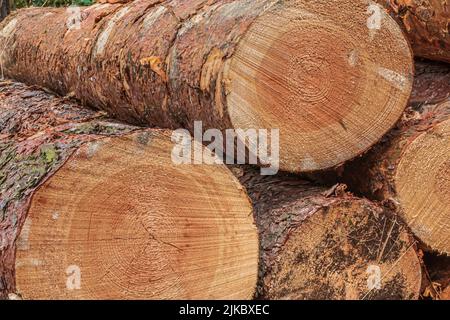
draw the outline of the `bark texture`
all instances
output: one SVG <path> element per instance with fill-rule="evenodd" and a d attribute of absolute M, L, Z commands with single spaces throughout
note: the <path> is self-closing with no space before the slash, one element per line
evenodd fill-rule
<path fill-rule="evenodd" d="M 114 117 L 140 124 L 157 124 L 162 127 L 176 128 L 193 126 L 193 119 L 204 120 L 207 127 L 232 128 L 227 117 L 222 117 L 217 108 L 211 108 L 213 101 L 222 99 L 222 83 L 217 80 L 218 90 L 215 85 L 224 57 L 231 55 L 237 43 L 254 19 L 261 13 L 268 1 L 236 1 L 192 0 L 188 1 L 172 0 L 165 1 L 151 0 L 147 1 L 135 1 L 127 5 L 95 5 L 82 10 L 81 17 L 75 13 L 73 29 L 67 28 L 68 14 L 65 10 L 36 8 L 19 11 L 9 19 L 3 33 L 10 32 L 15 36 L 9 38 L 3 61 L 6 74 L 34 84 L 40 84 L 64 95 L 72 92 L 86 104 L 107 111 Z M 46 28 L 41 29 L 33 27 L 45 18 Z M 204 59 L 210 55 L 210 63 L 206 65 Z M 193 17 L 199 18 L 198 25 L 193 21 Z"/>
<path fill-rule="evenodd" d="M 413 48 L 415 55 L 425 58 L 450 62 L 450 3 L 446 0 L 377 0 L 379 3 L 384 5 L 392 16 L 397 19 L 399 23 L 403 28 L 409 39 Z"/>
<path fill-rule="evenodd" d="M 357 198 L 345 192 L 345 185 L 336 185 L 331 188 L 322 187 L 297 177 L 283 174 L 271 177 L 261 176 L 253 168 L 235 168 L 235 173 L 246 188 L 254 204 L 255 217 L 260 234 L 260 265 L 257 298 L 267 299 L 418 299 L 421 283 L 421 268 L 412 238 L 399 218 L 390 211 L 368 200 Z M 377 275 L 370 273 L 380 267 L 380 286 L 375 288 L 370 285 Z"/>
<path fill-rule="evenodd" d="M 392 131 L 384 137 L 380 143 L 364 156 L 346 165 L 344 171 L 344 181 L 354 190 L 365 196 L 378 200 L 384 201 L 386 205 L 398 211 L 410 226 L 416 236 L 424 242 L 429 248 L 446 253 L 450 253 L 448 227 L 450 219 L 450 170 L 450 151 L 448 143 L 449 139 L 450 93 L 450 68 L 444 64 L 421 62 L 417 62 L 417 75 L 409 106 L 402 119 Z M 409 181 L 404 181 L 405 176 L 409 176 Z"/>
<path fill-rule="evenodd" d="M 406 106 L 412 83 L 413 72 L 410 48 L 398 25 L 385 13 L 382 27 L 378 30 L 367 28 L 367 1 L 333 0 L 310 1 L 242 0 L 138 0 L 127 4 L 98 4 L 81 10 L 36 8 L 20 10 L 1 25 L 0 40 L 0 59 L 5 75 L 22 81 L 47 87 L 62 95 L 71 94 L 85 104 L 108 112 L 112 117 L 132 123 L 176 129 L 181 128 L 193 129 L 195 121 L 203 121 L 203 129 L 280 129 L 280 167 L 287 171 L 315 171 L 341 164 L 367 150 L 396 122 Z"/>
<path fill-rule="evenodd" d="M 257 278 L 258 249 L 256 229 L 251 214 L 252 209 L 247 196 L 238 181 L 225 166 L 175 165 L 171 158 L 173 147 L 170 130 L 146 129 L 116 123 L 106 119 L 104 113 L 82 109 L 74 102 L 65 98 L 58 98 L 37 88 L 3 80 L 0 84 L 0 298 L 21 296 L 27 299 L 248 299 L 253 295 Z M 72 287 L 67 284 L 74 266 L 80 270 L 81 280 Z"/>
<path fill-rule="evenodd" d="M 10 10 L 9 0 L 0 0 L 0 22 L 9 14 Z"/>
<path fill-rule="evenodd" d="M 104 121 L 104 115 L 90 111 L 77 108 L 74 102 L 61 100 L 50 95 L 37 88 L 30 88 L 22 84 L 3 81 L 0 85 L 0 193 L 0 296 L 4 298 L 15 289 L 14 265 L 15 261 L 15 247 L 17 238 L 26 218 L 31 198 L 37 188 L 63 165 L 76 149 L 84 143 L 105 137 L 130 133 L 138 128 Z"/>

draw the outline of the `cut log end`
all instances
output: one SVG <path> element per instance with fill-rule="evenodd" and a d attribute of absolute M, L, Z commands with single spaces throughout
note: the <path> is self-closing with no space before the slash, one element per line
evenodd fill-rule
<path fill-rule="evenodd" d="M 298 1 L 281 9 L 276 5 L 256 20 L 240 42 L 226 72 L 228 80 L 227 95 L 229 113 L 234 127 L 246 129 L 271 128 L 280 129 L 280 166 L 282 170 L 298 172 L 314 171 L 333 167 L 364 152 L 395 124 L 404 110 L 412 87 L 413 63 L 409 46 L 395 22 L 381 10 L 382 23 L 378 28 L 368 25 L 367 4 L 351 1 L 340 1 L 327 4 L 308 1 Z"/>
<path fill-rule="evenodd" d="M 418 299 L 422 282 L 422 267 L 416 251 L 416 244 L 400 217 L 391 210 L 368 200 L 357 198 L 345 192 L 346 185 L 336 185 L 329 189 L 301 180 L 298 176 L 282 174 L 272 177 L 260 177 L 252 168 L 245 168 L 239 176 L 254 203 L 254 210 L 260 236 L 260 276 L 257 293 L 259 298 L 280 299 L 324 300 L 365 299 Z"/>
<path fill-rule="evenodd" d="M 281 249 L 276 262 L 266 277 L 265 284 L 266 297 L 273 299 L 298 299 L 341 300 L 418 299 L 421 282 L 421 266 L 410 237 L 397 218 L 389 214 L 380 213 L 364 201 L 354 200 L 336 203 L 319 211 L 290 232 L 288 239 Z"/>
<path fill-rule="evenodd" d="M 5 49 L 0 54 L 0 59 L 5 75 L 29 83 L 44 85 L 62 95 L 71 93 L 86 104 L 106 111 L 118 119 L 132 123 L 176 129 L 182 127 L 194 131 L 194 122 L 202 120 L 204 129 L 280 129 L 280 169 L 285 171 L 306 172 L 334 167 L 366 151 L 396 123 L 405 107 L 411 90 L 413 67 L 411 50 L 399 26 L 381 7 L 363 0 L 297 1 L 198 1 L 154 1 L 152 6 L 145 1 L 134 1 L 122 6 L 112 5 L 99 5 L 82 10 L 82 19 L 76 27 L 67 27 L 69 13 L 64 9 L 46 9 L 38 8 L 22 10 L 0 26 L 0 43 Z M 38 24 L 46 24 L 44 29 L 32 28 Z"/>
<path fill-rule="evenodd" d="M 24 299 L 206 299 L 248 299 L 253 295 L 257 278 L 258 244 L 257 234 L 251 214 L 251 205 L 238 182 L 225 167 L 188 165 L 178 166 L 172 164 L 170 132 L 158 131 L 151 133 L 136 133 L 121 137 L 101 139 L 85 144 L 50 178 L 34 194 L 27 218 L 18 241 L 16 259 L 16 290 Z"/>
<path fill-rule="evenodd" d="M 401 204 L 405 220 L 418 238 L 431 248 L 450 255 L 450 235 L 448 231 L 450 224 L 450 120 L 446 120 L 416 137 L 404 150 L 396 174 L 395 181 L 398 199 Z"/>

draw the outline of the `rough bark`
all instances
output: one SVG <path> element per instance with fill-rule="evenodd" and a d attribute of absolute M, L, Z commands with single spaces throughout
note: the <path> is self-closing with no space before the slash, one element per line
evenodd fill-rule
<path fill-rule="evenodd" d="M 10 11 L 9 0 L 0 0 L 0 22 L 8 15 Z"/>
<path fill-rule="evenodd" d="M 134 123 L 161 127 L 193 129 L 194 121 L 203 121 L 203 129 L 280 129 L 280 168 L 289 171 L 313 171 L 332 167 L 358 155 L 368 149 L 397 121 L 405 107 L 411 89 L 413 72 L 410 48 L 398 25 L 385 13 L 383 24 L 379 29 L 367 28 L 367 1 L 333 0 L 310 1 L 238 0 L 138 0 L 124 5 L 98 4 L 78 12 L 62 9 L 22 9 L 1 25 L 0 45 L 4 47 L 0 59 L 5 73 L 11 77 L 48 87 L 63 95 L 72 94 L 84 103 L 108 112 L 114 117 Z"/>
<path fill-rule="evenodd" d="M 271 177 L 261 177 L 255 169 L 247 168 L 235 169 L 235 173 L 246 188 L 254 204 L 255 217 L 260 235 L 260 265 L 258 289 L 258 298 L 267 299 L 418 299 L 421 283 L 421 268 L 412 238 L 399 218 L 390 211 L 368 200 L 357 198 L 345 192 L 345 185 L 337 185 L 331 188 L 322 187 L 297 177 L 283 174 Z M 373 287 L 376 275 L 375 270 L 379 270 L 380 287 Z"/>
<path fill-rule="evenodd" d="M 344 181 L 350 185 L 351 189 L 371 198 L 384 201 L 386 205 L 396 209 L 402 216 L 415 234 L 428 248 L 449 254 L 450 235 L 447 230 L 450 222 L 450 157 L 450 97 L 450 67 L 443 65 L 418 62 L 417 67 L 417 74 L 410 105 L 405 113 L 403 118 L 391 132 L 385 136 L 381 142 L 366 155 L 346 165 L 344 172 Z"/>
<path fill-rule="evenodd" d="M 175 166 L 171 159 L 172 144 L 170 131 L 138 128 L 108 121 L 103 114 L 81 109 L 72 101 L 55 97 L 36 88 L 10 82 L 0 82 L 0 298 L 8 296 L 38 299 L 77 299 L 222 298 L 250 298 L 254 291 L 257 273 L 257 235 L 251 214 L 251 204 L 238 182 L 225 166 Z M 79 268 L 81 276 L 80 287 L 68 287 L 67 282 L 74 266 Z"/>
<path fill-rule="evenodd" d="M 399 22 L 409 39 L 416 56 L 448 62 L 450 62 L 450 3 L 446 0 L 377 0 L 378 3 L 382 4 L 387 8 L 389 13 Z"/>
<path fill-rule="evenodd" d="M 427 252 L 424 255 L 424 263 L 426 267 L 426 273 L 428 280 L 427 285 L 423 294 L 424 298 L 427 298 L 437 300 L 450 300 L 450 256 L 440 255 L 435 253 Z"/>

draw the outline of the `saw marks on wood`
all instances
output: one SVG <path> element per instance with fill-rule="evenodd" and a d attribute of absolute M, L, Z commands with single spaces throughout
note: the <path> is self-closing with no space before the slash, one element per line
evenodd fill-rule
<path fill-rule="evenodd" d="M 432 248 L 441 252 L 450 253 L 450 126 L 450 120 L 446 120 L 420 135 L 411 142 L 404 151 L 397 170 L 395 182 L 399 200 L 403 210 L 404 217 L 415 234 L 426 244 Z"/>
<path fill-rule="evenodd" d="M 250 29 L 240 42 L 236 53 L 230 63 L 228 74 L 230 81 L 227 97 L 231 120 L 235 127 L 248 128 L 280 128 L 281 168 L 290 171 L 313 171 L 331 167 L 356 156 L 369 148 L 397 121 L 404 109 L 411 90 L 413 73 L 410 50 L 395 22 L 380 7 L 381 23 L 375 34 L 368 26 L 367 5 L 362 2 L 348 1 L 294 1 L 281 11 L 276 5 L 253 23 Z"/>
<path fill-rule="evenodd" d="M 17 252 L 16 269 L 17 291 L 26 299 L 248 299 L 252 297 L 256 282 L 257 270 L 258 239 L 248 199 L 238 182 L 225 167 L 209 166 L 174 166 L 170 160 L 172 145 L 169 134 L 152 135 L 139 133 L 129 136 L 92 142 L 81 147 L 58 172 L 45 183 L 34 195 L 27 220 Z M 79 274 L 79 284 L 72 279 Z"/>
<path fill-rule="evenodd" d="M 421 266 L 410 237 L 404 226 L 387 212 L 381 212 L 373 206 L 358 200 L 332 204 L 329 208 L 321 209 L 292 231 L 288 239 L 281 249 L 277 259 L 266 278 L 267 297 L 273 299 L 354 300 L 370 300 L 417 299 L 420 291 L 421 277 Z"/>
<path fill-rule="evenodd" d="M 99 4 L 82 10 L 78 27 L 68 30 L 64 22 L 71 16 L 63 9 L 34 8 L 20 11 L 14 17 L 16 24 L 11 28 L 12 17 L 2 24 L 4 34 L 0 34 L 0 45 L 6 45 L 1 58 L 6 75 L 27 82 L 46 86 L 63 95 L 71 93 L 85 104 L 106 111 L 117 119 L 136 124 L 175 129 L 186 128 L 193 132 L 195 121 L 202 121 L 204 129 L 280 129 L 280 170 L 302 172 L 332 168 L 366 151 L 399 119 L 410 93 L 413 69 L 410 48 L 399 26 L 379 5 L 363 0 L 278 1 L 268 0 L 229 0 L 225 1 L 189 0 L 144 1 L 140 0 L 121 5 Z M 38 24 L 46 25 L 41 29 L 33 28 Z"/>

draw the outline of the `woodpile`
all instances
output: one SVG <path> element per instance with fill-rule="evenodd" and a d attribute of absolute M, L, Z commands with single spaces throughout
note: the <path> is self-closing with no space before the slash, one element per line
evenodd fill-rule
<path fill-rule="evenodd" d="M 0 299 L 208 299 L 383 300 L 450 299 L 450 68 L 449 9 L 447 1 L 251 0 L 102 0 L 90 7 L 30 8 L 13 11 L 0 24 L 0 275 Z M 279 141 L 253 142 L 238 134 L 230 145 L 216 135 L 215 148 L 203 138 L 209 134 L 279 129 Z M 278 158 L 280 172 L 264 176 L 265 159 L 259 152 L 272 146 L 270 158 Z M 239 142 L 248 148 L 245 161 L 221 161 L 219 149 L 232 150 L 231 157 L 239 156 Z M 258 167 L 247 165 L 252 156 L 259 157 Z M 195 131 L 197 122 L 202 122 L 202 132 Z M 182 162 L 176 161 L 180 149 L 184 157 Z"/>
<path fill-rule="evenodd" d="M 412 84 L 413 64 L 409 46 L 396 22 L 385 13 L 382 27 L 373 30 L 367 27 L 367 4 L 363 1 L 344 0 L 320 1 L 188 0 L 138 1 L 123 5 L 97 5 L 83 9 L 77 15 L 68 10 L 35 8 L 19 11 L 1 25 L 0 44 L 3 48 L 0 60 L 5 75 L 29 83 L 43 85 L 63 95 L 71 94 L 85 104 L 108 112 L 115 118 L 137 124 L 174 128 L 185 127 L 193 131 L 194 121 L 202 120 L 205 128 L 227 129 L 236 128 L 246 129 L 276 128 L 280 130 L 280 166 L 283 170 L 301 172 L 330 168 L 357 156 L 371 147 L 396 123 L 405 108 Z"/>

